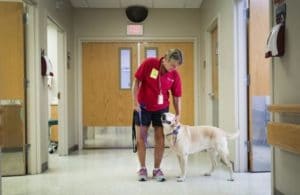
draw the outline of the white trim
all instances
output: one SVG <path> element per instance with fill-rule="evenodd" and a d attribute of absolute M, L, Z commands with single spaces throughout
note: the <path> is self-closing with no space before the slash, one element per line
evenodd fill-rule
<path fill-rule="evenodd" d="M 275 148 L 271 145 L 270 144 L 271 160 L 271 182 L 271 194 L 274 195 L 275 193 L 275 188 L 276 184 L 275 183 L 276 179 L 275 168 Z M 274 97 L 275 89 L 274 82 L 275 84 L 275 68 L 272 67 L 275 65 L 275 58 L 272 58 L 271 61 L 270 65 L 271 73 L 270 79 L 271 87 L 271 92 L 270 97 L 271 95 L 270 102 L 271 100 L 270 104 L 273 104 L 275 101 Z M 269 5 L 270 22 L 270 26 L 269 28 L 271 29 L 274 23 L 273 19 L 274 11 L 272 0 L 269 0 Z M 271 121 L 275 121 L 275 118 L 274 113 L 269 113 L 271 114 L 270 119 Z"/>
<path fill-rule="evenodd" d="M 199 93 L 201 85 L 199 84 L 198 80 L 198 74 L 200 78 L 200 68 L 199 61 L 197 57 L 198 56 L 197 53 L 200 53 L 198 49 L 198 45 L 196 40 L 195 38 L 193 44 L 194 56 L 194 60 L 193 58 L 194 64 L 194 125 L 200 125 L 200 114 L 199 116 L 200 110 L 200 106 L 201 97 L 199 97 Z"/>
<path fill-rule="evenodd" d="M 25 44 L 26 52 L 26 76 L 29 83 L 27 90 L 27 134 L 28 144 L 30 144 L 28 151 L 28 156 L 27 160 L 28 166 L 28 174 L 36 174 L 41 172 L 41 155 L 40 156 L 41 148 L 41 135 L 39 130 L 40 124 L 40 97 L 39 82 L 40 70 L 38 65 L 40 64 L 39 53 L 38 44 L 39 46 L 38 19 L 38 9 L 34 6 L 27 4 L 28 8 L 28 17 L 26 31 L 26 46 Z"/>
<path fill-rule="evenodd" d="M 75 45 L 75 50 L 77 47 L 77 54 L 75 54 L 76 59 L 75 74 L 75 101 L 75 121 L 77 121 L 77 125 L 75 124 L 76 131 L 78 132 L 78 140 L 79 150 L 83 148 L 83 133 L 82 129 L 83 125 L 82 112 L 82 69 L 82 49 L 81 44 L 82 46 L 82 41 L 79 39 L 76 46 Z"/>
<path fill-rule="evenodd" d="M 83 42 L 119 42 L 142 41 L 157 41 L 170 42 L 174 41 L 179 42 L 193 42 L 194 47 L 194 56 L 199 49 L 195 50 L 195 46 L 197 48 L 198 46 L 196 37 L 80 37 L 75 41 L 77 45 L 75 47 L 77 51 L 76 67 L 75 72 L 75 87 L 76 85 L 75 94 L 75 117 L 77 122 L 76 129 L 78 133 L 78 137 L 79 149 L 83 149 L 83 134 L 82 129 L 83 125 L 82 116 L 82 59 L 82 48 L 81 46 Z M 194 118 L 195 124 L 199 123 L 198 118 L 199 109 L 197 105 L 199 105 L 197 97 L 198 91 L 194 90 L 194 105 L 197 106 L 194 110 Z M 196 61 L 196 55 L 194 57 L 194 72 L 196 72 L 198 65 L 198 61 Z M 199 88 L 196 76 L 194 79 L 194 85 L 197 90 Z"/>
<path fill-rule="evenodd" d="M 141 44 L 139 41 L 137 44 L 137 64 L 140 65 L 141 63 Z"/>
<path fill-rule="evenodd" d="M 211 33 L 214 28 L 218 27 L 218 35 L 217 39 L 218 43 L 220 43 L 219 39 L 220 33 L 220 16 L 219 14 L 215 17 L 214 17 L 208 26 L 206 31 L 205 34 L 205 46 L 206 60 L 205 58 L 206 64 L 206 72 L 205 89 L 204 98 L 206 102 L 206 112 L 205 110 L 206 115 L 206 119 L 205 123 L 211 125 L 213 125 L 213 111 L 212 106 L 213 108 L 213 102 L 211 98 L 210 99 L 209 94 L 212 90 L 212 73 L 211 75 L 212 69 L 212 55 L 211 51 L 212 49 L 211 42 L 212 40 Z M 220 59 L 220 55 L 218 55 L 218 63 L 221 64 Z M 218 70 L 218 74 L 220 74 L 219 72 Z"/>
<path fill-rule="evenodd" d="M 234 47 L 235 81 L 235 97 L 237 97 L 237 101 L 235 101 L 235 116 L 236 120 L 235 129 L 240 130 L 240 135 L 238 141 L 236 145 L 235 166 L 236 171 L 244 172 L 248 172 L 248 156 L 246 144 L 248 127 L 247 122 L 248 115 L 247 114 L 247 20 L 245 10 L 247 7 L 247 0 L 235 0 L 234 13 Z"/>
<path fill-rule="evenodd" d="M 68 92 L 67 88 L 68 84 L 67 79 L 67 49 L 66 36 L 66 32 L 58 32 L 58 51 L 62 51 L 58 53 L 58 58 L 60 66 L 58 66 L 58 84 L 59 82 L 58 90 L 60 93 L 60 100 L 58 100 L 58 117 L 59 123 L 58 127 L 59 135 L 59 144 L 58 151 L 59 155 L 68 155 L 68 144 L 69 140 L 68 136 L 69 132 L 68 123 Z"/>

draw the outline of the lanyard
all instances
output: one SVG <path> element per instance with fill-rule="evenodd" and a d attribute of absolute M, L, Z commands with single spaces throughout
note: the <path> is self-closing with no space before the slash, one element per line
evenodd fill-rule
<path fill-rule="evenodd" d="M 159 94 L 162 94 L 161 79 L 161 69 L 163 65 L 161 64 L 159 69 L 158 78 Z"/>

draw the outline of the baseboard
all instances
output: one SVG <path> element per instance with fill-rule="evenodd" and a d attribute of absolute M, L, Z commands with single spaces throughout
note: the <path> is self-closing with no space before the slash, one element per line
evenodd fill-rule
<path fill-rule="evenodd" d="M 274 194 L 277 195 L 286 195 L 280 191 L 276 188 L 274 188 Z"/>
<path fill-rule="evenodd" d="M 48 170 L 48 161 L 47 161 L 43 163 L 42 162 L 41 171 L 44 172 Z"/>
<path fill-rule="evenodd" d="M 74 145 L 68 149 L 68 153 L 70 154 L 71 153 L 79 150 L 79 146 L 77 145 L 78 144 Z"/>

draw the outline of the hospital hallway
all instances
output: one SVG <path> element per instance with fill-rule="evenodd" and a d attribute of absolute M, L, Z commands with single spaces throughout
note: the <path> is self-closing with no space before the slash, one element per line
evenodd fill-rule
<path fill-rule="evenodd" d="M 137 177 L 138 163 L 135 152 L 134 154 L 131 149 L 95 149 L 83 150 L 73 153 L 68 156 L 58 156 L 57 153 L 49 155 L 49 170 L 42 174 L 11 177 L 6 177 L 2 178 L 2 195 L 97 195 L 101 194 L 114 195 L 120 195 L 122 194 L 135 195 L 169 194 L 176 195 L 267 195 L 271 194 L 271 179 L 270 172 L 264 173 L 234 173 L 235 182 L 227 181 L 228 174 L 220 163 L 211 177 L 202 176 L 210 167 L 208 155 L 204 152 L 196 154 L 190 155 L 188 165 L 187 177 L 185 182 L 177 182 L 176 177 L 179 172 L 179 167 L 176 156 L 167 148 L 165 152 L 161 167 L 166 177 L 167 181 L 161 183 L 151 179 L 145 182 L 138 182 Z M 153 161 L 153 149 L 147 149 L 147 157 L 146 161 L 148 170 L 148 176 L 152 177 Z"/>

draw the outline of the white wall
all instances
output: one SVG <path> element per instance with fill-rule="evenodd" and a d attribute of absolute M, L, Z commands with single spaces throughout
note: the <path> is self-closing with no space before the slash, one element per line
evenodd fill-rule
<path fill-rule="evenodd" d="M 197 37 L 199 34 L 198 26 L 199 28 L 199 9 L 149 9 L 148 16 L 144 22 L 144 37 L 184 37 L 193 36 Z M 74 14 L 74 20 L 75 38 L 84 37 L 126 37 L 126 25 L 131 23 L 127 18 L 125 13 L 125 9 L 75 9 Z"/>
<path fill-rule="evenodd" d="M 47 49 L 47 17 L 51 17 L 66 33 L 67 37 L 67 50 L 73 54 L 73 31 L 72 8 L 68 1 L 62 1 L 65 3 L 59 8 L 56 7 L 56 1 L 52 0 L 37 0 L 38 22 L 38 34 L 37 38 L 39 38 L 38 43 L 39 49 Z M 47 85 L 46 81 L 40 76 L 40 80 L 38 82 L 38 86 L 40 94 L 37 101 L 40 105 L 40 122 L 39 120 L 40 128 L 40 138 L 41 150 L 40 148 L 41 162 L 42 164 L 48 162 L 48 108 Z M 68 145 L 70 147 L 76 144 L 75 138 L 74 123 L 75 123 L 74 116 L 74 77 L 74 69 L 71 65 L 71 68 L 68 72 L 68 95 L 69 93 L 68 105 L 69 111 L 68 109 L 69 119 L 68 123 L 69 129 L 69 141 Z M 40 66 L 39 68 L 36 73 L 40 73 Z"/>
<path fill-rule="evenodd" d="M 290 0 L 286 0 L 287 6 L 287 10 L 285 38 L 285 55 L 280 58 L 274 58 L 273 68 L 273 104 L 300 104 L 300 90 L 299 85 L 300 79 L 299 75 L 300 71 L 300 40 L 299 42 L 300 25 L 299 21 L 300 15 L 299 9 L 300 5 L 300 1 Z M 273 155 L 273 179 L 274 189 L 275 189 L 283 194 L 292 195 L 300 194 L 300 187 L 299 183 L 300 177 L 300 156 L 280 149 L 275 149 Z M 300 115 L 290 115 L 283 117 L 277 117 L 275 121 L 300 123 Z"/>
<path fill-rule="evenodd" d="M 237 130 L 236 124 L 235 101 L 237 101 L 237 97 L 235 95 L 235 71 L 234 48 L 234 1 L 232 0 L 221 1 L 217 0 L 204 0 L 200 9 L 200 59 L 202 78 L 206 77 L 206 83 L 202 80 L 200 84 L 202 84 L 201 89 L 201 97 L 207 97 L 210 87 L 210 83 L 209 79 L 211 74 L 210 68 L 211 69 L 209 50 L 210 52 L 209 43 L 209 31 L 215 21 L 218 21 L 218 26 L 219 66 L 219 118 L 219 126 L 229 132 L 233 132 Z M 234 159 L 235 153 L 235 142 L 231 141 L 230 140 L 229 145 L 232 160 Z M 206 115 L 202 115 L 201 120 L 202 123 L 207 123 L 211 124 L 209 113 L 211 112 L 206 112 Z M 210 109 L 205 107 L 209 105 L 210 98 L 206 98 L 206 102 L 202 101 L 200 106 L 208 110 Z M 206 60 L 206 67 L 204 70 L 203 64 Z M 203 86 L 204 83 L 207 86 Z"/>

